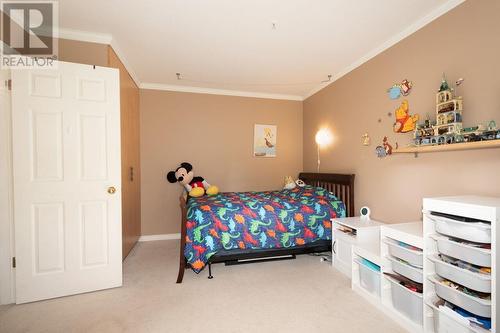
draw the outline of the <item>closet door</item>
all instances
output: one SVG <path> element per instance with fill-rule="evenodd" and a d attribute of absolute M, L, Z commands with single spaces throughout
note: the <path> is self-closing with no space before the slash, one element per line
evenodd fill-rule
<path fill-rule="evenodd" d="M 139 127 L 140 123 L 139 114 L 139 89 L 125 67 L 111 47 L 108 47 L 108 66 L 119 69 L 120 73 L 121 131 L 122 157 L 122 241 L 123 260 L 128 255 L 137 242 L 141 234 L 140 172 L 139 135 Z"/>
<path fill-rule="evenodd" d="M 16 302 L 21 303 L 115 287 L 122 286 L 121 240 L 121 192 L 119 79 L 118 70 L 78 64 L 59 62 L 56 70 L 40 69 L 12 71 L 12 103 L 15 235 L 16 261 Z"/>

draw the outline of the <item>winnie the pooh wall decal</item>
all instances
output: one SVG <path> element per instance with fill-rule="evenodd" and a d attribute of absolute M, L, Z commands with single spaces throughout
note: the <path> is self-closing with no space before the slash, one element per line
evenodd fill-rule
<path fill-rule="evenodd" d="M 409 132 L 414 131 L 419 118 L 419 116 L 415 115 L 411 116 L 409 112 L 409 104 L 407 100 L 404 100 L 399 107 L 395 111 L 395 116 L 396 120 L 393 127 L 394 132 L 399 133 L 405 133 Z"/>

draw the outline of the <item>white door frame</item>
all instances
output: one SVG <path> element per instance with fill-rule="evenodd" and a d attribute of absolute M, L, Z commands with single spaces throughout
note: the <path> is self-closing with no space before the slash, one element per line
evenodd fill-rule
<path fill-rule="evenodd" d="M 6 80 L 10 79 L 10 71 L 4 70 L 0 70 L 0 304 L 9 304 L 15 302 L 15 270 L 12 266 L 12 259 L 14 256 L 14 232 L 13 209 L 12 144 L 11 101 L 11 92 L 5 84 Z"/>

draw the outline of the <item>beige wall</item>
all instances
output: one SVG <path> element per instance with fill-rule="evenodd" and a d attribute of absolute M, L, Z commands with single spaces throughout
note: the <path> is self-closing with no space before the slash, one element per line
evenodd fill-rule
<path fill-rule="evenodd" d="M 183 189 L 177 184 L 170 184 L 165 178 L 167 172 L 177 167 L 179 163 L 186 161 L 193 163 L 195 174 L 205 177 L 209 183 L 217 185 L 223 191 L 239 191 L 276 189 L 281 187 L 285 175 L 296 176 L 302 169 L 302 102 L 174 92 L 148 90 L 141 90 L 140 100 L 141 118 L 141 163 L 142 235 L 180 232 L 180 212 L 177 200 Z M 277 158 L 256 158 L 252 157 L 253 147 L 253 131 L 255 123 L 277 125 Z"/>
<path fill-rule="evenodd" d="M 314 171 L 316 167 L 316 151 L 313 134 L 322 126 L 329 126 L 335 137 L 334 144 L 322 152 L 322 172 L 352 172 L 356 174 L 356 207 L 363 205 L 371 206 L 373 217 L 390 222 L 415 220 L 420 218 L 422 198 L 428 196 L 475 194 L 500 196 L 500 149 L 420 154 L 417 159 L 412 155 L 395 155 L 379 160 L 374 153 L 375 146 L 380 144 L 384 135 L 388 135 L 391 141 L 403 145 L 409 142 L 412 134 L 394 134 L 392 130 L 393 118 L 387 116 L 387 112 L 393 112 L 402 100 L 391 101 L 385 91 L 395 83 L 406 78 L 414 82 L 414 89 L 408 98 L 411 110 L 423 117 L 428 113 L 434 120 L 435 98 L 443 70 L 453 83 L 458 77 L 464 77 L 465 81 L 459 91 L 464 97 L 464 125 L 471 126 L 494 118 L 500 126 L 500 45 L 498 41 L 500 34 L 499 1 L 487 0 L 483 1 L 468 1 L 311 97 L 304 102 L 304 167 L 306 171 Z M 361 145 L 361 137 L 366 131 L 370 134 L 373 143 L 368 148 Z"/>

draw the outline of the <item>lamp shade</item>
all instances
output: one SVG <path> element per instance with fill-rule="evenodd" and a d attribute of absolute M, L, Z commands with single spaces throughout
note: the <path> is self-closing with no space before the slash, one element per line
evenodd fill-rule
<path fill-rule="evenodd" d="M 332 136 L 329 130 L 327 129 L 320 129 L 316 134 L 315 139 L 316 143 L 321 146 L 325 146 L 331 143 L 332 141 Z"/>

